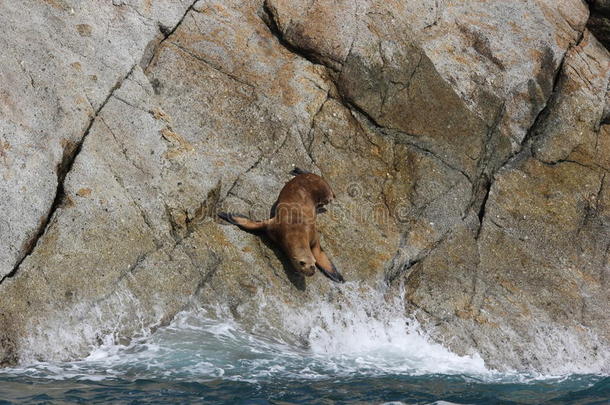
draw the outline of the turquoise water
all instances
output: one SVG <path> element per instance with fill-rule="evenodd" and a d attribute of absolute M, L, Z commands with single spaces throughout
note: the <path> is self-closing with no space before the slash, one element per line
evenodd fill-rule
<path fill-rule="evenodd" d="M 274 404 L 309 403 L 330 404 L 334 403 L 479 404 L 610 404 L 610 377 L 597 375 L 545 376 L 495 372 L 487 369 L 479 356 L 457 356 L 440 345 L 430 342 L 419 332 L 417 324 L 399 312 L 396 303 L 388 304 L 371 296 L 364 300 L 368 306 L 333 312 L 332 306 L 309 308 L 302 314 L 285 314 L 302 336 L 302 344 L 288 343 L 266 334 L 257 335 L 244 331 L 236 321 L 201 310 L 191 310 L 179 314 L 170 325 L 126 346 L 109 343 L 97 348 L 83 361 L 34 363 L 0 371 L 0 404 L 21 403 L 35 404 L 122 403 L 138 404 L 213 403 Z"/>

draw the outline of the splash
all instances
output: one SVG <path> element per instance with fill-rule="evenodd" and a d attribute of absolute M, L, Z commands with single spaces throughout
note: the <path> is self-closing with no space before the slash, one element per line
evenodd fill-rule
<path fill-rule="evenodd" d="M 451 352 L 439 344 L 431 342 L 422 332 L 417 321 L 405 315 L 404 293 L 395 294 L 391 300 L 386 297 L 383 290 L 347 282 L 337 293 L 341 296 L 336 302 L 326 301 L 308 305 L 301 310 L 286 313 L 284 317 L 293 332 L 304 336 L 313 355 L 338 364 L 354 373 L 362 371 L 379 374 L 389 373 L 414 375 L 423 374 L 468 374 L 481 376 L 490 374 L 481 357 L 477 353 L 470 356 L 459 356 Z"/>
<path fill-rule="evenodd" d="M 3 370 L 5 374 L 45 378 L 87 380 L 95 381 L 120 378 L 135 379 L 210 380 L 219 378 L 232 381 L 258 382 L 278 379 L 319 380 L 342 378 L 437 375 L 456 376 L 490 382 L 525 382 L 543 379 L 558 380 L 565 377 L 517 373 L 500 373 L 488 369 L 479 354 L 460 356 L 432 341 L 422 332 L 417 322 L 405 314 L 404 294 L 398 293 L 388 298 L 383 290 L 353 283 L 347 283 L 330 291 L 326 299 L 297 308 L 278 305 L 270 297 L 257 297 L 257 303 L 264 313 L 266 307 L 283 308 L 279 323 L 269 324 L 254 331 L 245 329 L 241 323 L 231 317 L 231 312 L 226 308 L 195 308 L 179 313 L 169 326 L 160 328 L 153 334 L 134 340 L 128 345 L 117 344 L 114 335 L 110 335 L 83 360 L 66 362 L 37 362 L 13 369 Z"/>
<path fill-rule="evenodd" d="M 606 398 L 610 380 L 601 376 L 577 375 L 558 377 L 494 372 L 487 369 L 479 355 L 459 356 L 426 338 L 415 321 L 405 315 L 404 304 L 399 298 L 387 300 L 382 291 L 350 283 L 333 290 L 328 301 L 282 312 L 282 322 L 275 334 L 272 328 L 250 331 L 230 316 L 227 308 L 193 309 L 180 313 L 171 324 L 146 337 L 134 340 L 128 345 L 117 344 L 112 334 L 84 360 L 65 362 L 38 362 L 16 368 L 0 370 L 0 392 L 4 398 L 15 400 L 70 402 L 78 398 L 83 401 L 102 397 L 117 402 L 132 402 L 137 399 L 146 402 L 162 403 L 189 402 L 200 403 L 203 397 L 212 402 L 232 402 L 235 398 L 272 399 L 279 402 L 304 403 L 329 396 L 347 402 L 458 404 L 463 403 L 485 404 L 496 401 L 499 395 L 519 402 L 524 398 L 534 398 L 541 403 L 561 395 L 598 399 Z M 300 339 L 282 339 L 279 332 L 287 329 Z M 262 297 L 261 307 L 275 304 Z M 51 380 L 39 385 L 39 379 Z M 26 399 L 24 390 L 32 394 Z"/>
<path fill-rule="evenodd" d="M 110 337 L 81 361 L 48 363 L 42 362 L 11 370 L 15 374 L 63 379 L 101 380 L 107 378 L 170 378 L 174 379 L 209 378 L 249 381 L 272 378 L 320 379 L 361 376 L 444 374 L 463 374 L 484 378 L 492 375 L 478 355 L 458 356 L 438 344 L 430 342 L 420 331 L 417 322 L 404 315 L 404 303 L 397 299 L 387 301 L 382 292 L 368 287 L 348 283 L 335 291 L 336 299 L 306 306 L 297 310 L 285 310 L 281 327 L 300 337 L 301 345 L 278 338 L 271 327 L 265 335 L 247 331 L 223 309 L 212 310 L 199 308 L 180 313 L 169 326 L 160 329 L 151 336 L 133 341 L 128 345 L 119 345 Z M 261 308 L 273 304 L 262 297 Z"/>

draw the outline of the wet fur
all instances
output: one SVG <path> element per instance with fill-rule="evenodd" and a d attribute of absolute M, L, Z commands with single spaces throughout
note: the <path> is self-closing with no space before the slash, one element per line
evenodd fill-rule
<path fill-rule="evenodd" d="M 254 221 L 240 214 L 226 213 L 219 213 L 218 216 L 228 222 L 250 232 L 265 232 L 270 239 L 281 247 L 291 261 L 295 270 L 311 277 L 317 268 L 326 276 L 336 282 L 344 282 L 344 278 L 339 272 L 322 249 L 316 227 L 316 214 L 325 211 L 324 206 L 334 198 L 334 194 L 327 182 L 319 176 L 295 167 L 289 174 L 296 176 L 284 186 L 271 210 L 271 218 L 264 221 Z"/>

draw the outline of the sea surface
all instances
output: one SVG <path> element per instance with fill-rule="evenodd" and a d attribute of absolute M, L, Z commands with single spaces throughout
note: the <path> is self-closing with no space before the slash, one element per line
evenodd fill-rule
<path fill-rule="evenodd" d="M 85 360 L 66 362 L 36 362 L 18 367 L 0 370 L 0 404 L 189 404 L 212 403 L 263 404 L 369 404 L 578 404 L 610 404 L 610 376 L 589 374 L 552 376 L 491 371 L 478 356 L 459 356 L 426 338 L 420 331 L 416 322 L 400 313 L 395 303 L 385 304 L 384 299 L 368 299 L 368 305 L 335 312 L 331 304 L 293 320 L 305 334 L 305 344 L 288 343 L 276 337 L 248 333 L 234 320 L 203 309 L 193 309 L 180 313 L 171 324 L 144 338 L 135 340 L 126 346 L 114 344 L 112 339 L 94 350 Z"/>

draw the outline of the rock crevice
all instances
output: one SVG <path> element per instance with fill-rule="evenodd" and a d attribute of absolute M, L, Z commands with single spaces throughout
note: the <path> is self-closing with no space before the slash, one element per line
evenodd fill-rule
<path fill-rule="evenodd" d="M 298 312 L 305 303 L 325 301 L 341 307 L 345 298 L 324 277 L 303 278 L 293 273 L 285 257 L 273 244 L 215 219 L 218 209 L 264 219 L 294 165 L 324 175 L 338 196 L 318 222 L 324 248 L 347 279 L 368 287 L 383 285 L 387 297 L 401 296 L 405 312 L 418 319 L 426 334 L 460 354 L 479 353 L 490 367 L 557 373 L 608 370 L 608 286 L 609 190 L 606 177 L 610 144 L 607 120 L 610 55 L 584 28 L 588 13 L 580 0 L 510 4 L 499 0 L 480 3 L 425 4 L 411 0 L 401 3 L 304 0 L 206 1 L 165 0 L 146 5 L 110 6 L 79 1 L 77 27 L 63 9 L 27 1 L 32 13 L 53 13 L 52 24 L 40 30 L 30 55 L 22 54 L 18 43 L 9 44 L 7 57 L 1 61 L 0 80 L 16 85 L 0 92 L 0 192 L 0 206 L 9 214 L 1 220 L 0 257 L 0 364 L 81 358 L 104 337 L 122 342 L 151 332 L 190 305 L 223 309 L 249 330 L 270 331 L 289 342 L 301 343 L 277 307 Z M 8 25 L 23 18 L 23 12 L 5 1 L 0 16 Z M 58 41 L 42 42 L 47 34 Z M 113 25 L 121 35 L 104 29 Z M 63 340 L 65 329 L 75 332 Z"/>

